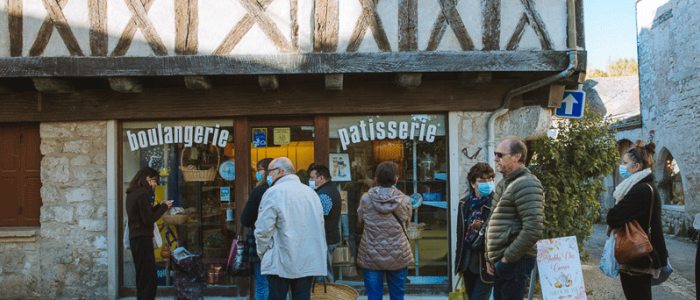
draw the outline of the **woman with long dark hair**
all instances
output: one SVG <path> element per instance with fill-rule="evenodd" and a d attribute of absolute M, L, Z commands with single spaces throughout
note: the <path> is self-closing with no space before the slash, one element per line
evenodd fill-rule
<path fill-rule="evenodd" d="M 153 206 L 151 203 L 151 194 L 157 185 L 159 174 L 157 171 L 149 167 L 143 167 L 133 178 L 127 190 L 126 204 L 126 208 L 128 219 L 129 239 L 131 251 L 135 266 L 136 276 L 137 300 L 152 300 L 156 298 L 157 284 L 157 273 L 153 248 L 154 224 L 172 205 L 172 200 L 162 201 L 159 205 Z"/>
<path fill-rule="evenodd" d="M 634 220 L 645 230 L 650 229 L 649 237 L 653 250 L 650 257 L 645 257 L 628 264 L 620 264 L 620 280 L 626 299 L 643 300 L 652 299 L 651 286 L 651 277 L 658 278 L 661 268 L 667 265 L 667 251 L 661 221 L 661 202 L 651 169 L 654 163 L 653 156 L 656 144 L 652 142 L 646 145 L 637 145 L 629 149 L 622 157 L 622 163 L 619 168 L 619 173 L 624 180 L 617 186 L 613 194 L 616 201 L 615 206 L 609 210 L 607 217 L 608 235 L 611 229 L 617 229 Z"/>

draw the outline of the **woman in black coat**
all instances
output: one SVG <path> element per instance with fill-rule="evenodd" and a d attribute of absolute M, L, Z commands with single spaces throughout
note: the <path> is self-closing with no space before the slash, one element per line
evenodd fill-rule
<path fill-rule="evenodd" d="M 157 290 L 157 273 L 152 239 L 154 236 L 154 224 L 172 205 L 172 200 L 162 201 L 159 205 L 153 206 L 151 203 L 151 195 L 157 184 L 159 177 L 159 172 L 149 167 L 143 167 L 133 178 L 126 192 L 126 210 L 128 218 L 129 239 L 129 243 L 135 266 L 136 274 L 137 300 L 150 300 L 155 299 Z"/>
<path fill-rule="evenodd" d="M 269 287 L 267 277 L 261 274 L 260 267 L 261 261 L 257 254 L 256 244 L 254 234 L 255 224 L 258 218 L 258 211 L 262 197 L 266 191 L 270 186 L 267 181 L 268 167 L 273 158 L 266 158 L 259 161 L 256 166 L 257 168 L 256 176 L 257 182 L 256 186 L 251 192 L 241 215 L 241 223 L 248 228 L 246 235 L 246 244 L 249 262 L 253 264 L 255 280 L 255 299 L 267 299 L 269 294 Z"/>
<path fill-rule="evenodd" d="M 457 249 L 455 258 L 455 271 L 462 274 L 466 290 L 470 300 L 488 300 L 491 293 L 493 280 L 492 275 L 487 273 L 486 264 L 484 253 L 485 249 L 485 231 L 480 230 L 487 224 L 491 209 L 495 174 L 492 168 L 486 163 L 477 163 L 470 170 L 467 176 L 470 194 L 459 202 L 457 229 Z"/>
<path fill-rule="evenodd" d="M 657 278 L 661 268 L 667 265 L 667 253 L 661 220 L 661 203 L 658 190 L 654 184 L 651 169 L 653 165 L 653 155 L 655 151 L 655 142 L 644 146 L 636 145 L 623 155 L 619 171 L 621 176 L 625 180 L 618 185 L 613 195 L 616 200 L 616 205 L 609 210 L 607 217 L 608 230 L 619 228 L 635 219 L 645 231 L 651 227 L 650 240 L 654 250 L 650 256 L 651 260 L 645 257 L 626 265 L 620 264 L 620 278 L 623 290 L 627 299 L 633 299 L 637 300 L 652 299 L 651 286 L 652 277 Z"/>

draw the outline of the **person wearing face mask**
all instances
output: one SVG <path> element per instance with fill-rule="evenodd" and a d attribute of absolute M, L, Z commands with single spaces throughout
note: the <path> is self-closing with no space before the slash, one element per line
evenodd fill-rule
<path fill-rule="evenodd" d="M 330 172 L 327 166 L 319 165 L 314 165 L 309 168 L 309 186 L 316 191 L 320 199 L 323 208 L 325 229 L 327 248 L 327 258 L 328 278 L 329 282 L 333 282 L 334 278 L 332 264 L 332 254 L 341 241 L 339 224 L 341 212 L 341 197 L 337 187 L 332 184 Z"/>
<path fill-rule="evenodd" d="M 485 249 L 485 242 L 484 231 L 490 215 L 493 195 L 495 172 L 487 163 L 477 163 L 470 170 L 467 176 L 469 187 L 469 195 L 459 201 L 459 207 L 457 221 L 457 249 L 455 257 L 455 272 L 462 274 L 465 287 L 470 300 L 488 300 L 490 295 L 493 281 L 492 274 L 488 274 L 484 253 Z"/>
<path fill-rule="evenodd" d="M 262 197 L 254 232 L 257 246 L 257 252 L 261 259 L 261 273 L 268 276 L 270 300 L 283 300 L 290 289 L 294 300 L 310 300 L 312 282 L 314 277 L 323 277 L 327 276 L 325 257 L 327 253 L 323 213 L 321 202 L 316 192 L 301 182 L 290 159 L 285 157 L 281 157 L 272 161 L 268 168 L 268 173 L 272 178 L 272 184 Z"/>
<path fill-rule="evenodd" d="M 656 146 L 654 142 L 644 145 L 636 145 L 628 150 L 622 157 L 622 163 L 619 168 L 620 176 L 624 179 L 615 189 L 613 196 L 616 202 L 615 206 L 609 210 L 607 216 L 608 234 L 635 219 L 644 230 L 650 228 L 649 240 L 653 248 L 650 258 L 642 258 L 628 265 L 620 264 L 620 280 L 626 299 L 652 299 L 651 282 L 652 277 L 658 278 L 661 269 L 667 265 L 667 253 L 661 220 L 661 203 L 658 191 L 654 183 L 654 178 L 651 171 L 654 162 L 653 157 Z"/>
<path fill-rule="evenodd" d="M 249 250 L 249 255 L 248 260 L 252 263 L 255 277 L 255 299 L 268 299 L 269 291 L 269 287 L 267 277 L 261 274 L 260 265 L 260 259 L 257 254 L 254 234 L 255 224 L 258 218 L 258 211 L 263 194 L 266 192 L 270 185 L 266 179 L 268 175 L 267 171 L 272 158 L 266 158 L 259 161 L 256 166 L 257 170 L 256 175 L 257 182 L 255 187 L 250 194 L 247 202 L 241 214 L 241 224 L 248 228 L 246 235 L 246 245 Z"/>
<path fill-rule="evenodd" d="M 149 167 L 143 167 L 132 179 L 126 192 L 126 211 L 128 218 L 129 240 L 132 256 L 134 261 L 136 278 L 136 296 L 138 300 L 151 300 L 156 298 L 157 288 L 157 273 L 152 239 L 154 236 L 154 224 L 172 205 L 173 200 L 166 200 L 155 206 L 151 205 L 151 194 L 157 185 L 159 177 L 159 172 Z"/>

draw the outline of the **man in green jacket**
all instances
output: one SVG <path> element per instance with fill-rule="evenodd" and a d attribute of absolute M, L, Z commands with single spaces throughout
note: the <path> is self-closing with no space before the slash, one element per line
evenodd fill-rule
<path fill-rule="evenodd" d="M 508 137 L 497 146 L 495 153 L 495 162 L 496 170 L 504 175 L 503 179 L 499 182 L 494 191 L 493 204 L 494 209 L 487 228 L 487 243 L 486 254 L 487 258 L 493 265 L 489 266 L 494 275 L 494 300 L 509 299 L 523 300 L 528 276 L 535 266 L 537 250 L 536 243 L 543 235 L 544 204 L 543 189 L 539 180 L 527 170 L 524 164 L 527 156 L 527 147 L 522 139 L 515 137 Z"/>

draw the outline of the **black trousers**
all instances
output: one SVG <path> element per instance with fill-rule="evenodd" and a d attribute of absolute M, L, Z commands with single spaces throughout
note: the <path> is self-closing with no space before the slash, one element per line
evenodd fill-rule
<path fill-rule="evenodd" d="M 633 276 L 623 272 L 619 272 L 620 276 L 621 283 L 626 299 L 631 300 L 652 300 L 651 281 L 652 275 L 648 274 Z"/>
<path fill-rule="evenodd" d="M 153 246 L 152 237 L 138 237 L 134 239 L 130 239 L 130 246 L 135 266 L 136 276 L 137 298 L 139 300 L 152 300 L 156 298 L 157 286 L 157 273 Z"/>

